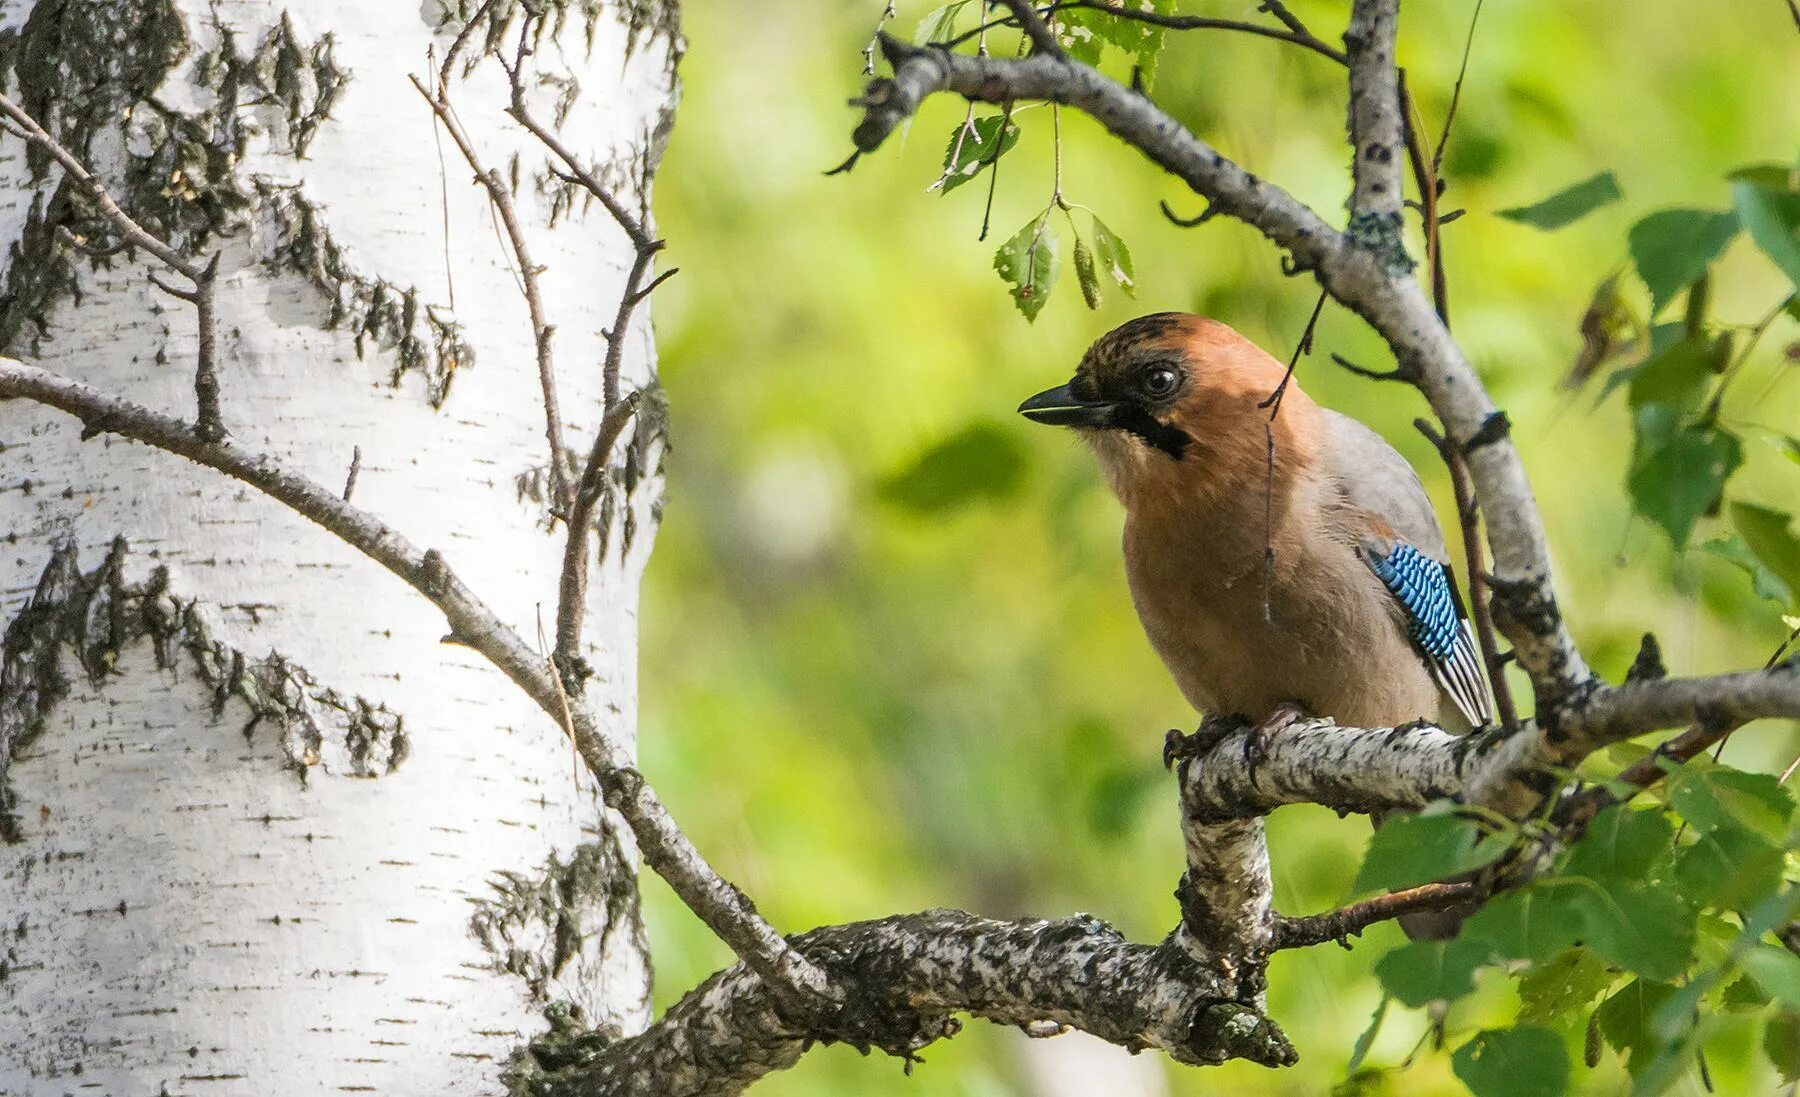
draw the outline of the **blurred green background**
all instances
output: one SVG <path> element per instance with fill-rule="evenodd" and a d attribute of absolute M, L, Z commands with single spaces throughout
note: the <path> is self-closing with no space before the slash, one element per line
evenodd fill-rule
<path fill-rule="evenodd" d="M 842 177 L 822 174 L 847 156 L 863 57 L 881 2 L 688 0 L 683 105 L 657 188 L 657 214 L 683 274 L 658 294 L 656 323 L 674 419 L 669 498 L 643 611 L 644 765 L 696 842 L 786 930 L 944 905 L 1000 916 L 1093 914 L 1148 942 L 1171 928 L 1181 856 L 1172 789 L 1157 760 L 1164 729 L 1196 722 L 1140 635 L 1117 559 L 1119 512 L 1075 440 L 1012 415 L 1023 396 L 1065 379 L 1089 340 L 1134 314 L 1176 308 L 1219 316 L 1285 358 L 1314 302 L 1314 283 L 1280 276 L 1274 250 L 1234 221 L 1179 230 L 1156 207 L 1197 213 L 1200 200 L 1073 112 L 1064 112 L 1064 193 L 1091 208 L 1132 245 L 1140 290 L 1088 311 L 1069 268 L 1034 325 L 1019 316 L 992 268 L 994 248 L 1042 209 L 1052 186 L 1049 108 L 1022 110 L 1023 142 L 1002 164 L 989 239 L 978 241 L 986 186 L 927 194 L 963 105 L 935 99 L 904 135 Z M 1741 572 L 1630 517 L 1624 486 L 1631 436 L 1624 401 L 1560 388 L 1580 343 L 1576 325 L 1597 283 L 1626 262 L 1625 228 L 1651 209 L 1728 207 L 1727 171 L 1750 162 L 1792 161 L 1800 131 L 1800 38 L 1782 1 L 1514 0 L 1484 12 L 1446 161 L 1447 205 L 1470 212 L 1445 230 L 1454 330 L 1512 419 L 1550 531 L 1563 605 L 1592 662 L 1615 678 L 1651 628 L 1677 673 L 1760 664 L 1786 630 Z M 1369 969 L 1398 933 L 1383 926 L 1355 945 L 1281 954 L 1271 970 L 1270 1008 L 1303 1053 L 1301 1066 L 1280 1073 L 1242 1064 L 1202 1071 L 973 1024 L 904 1078 L 899 1062 L 826 1048 L 758 1087 L 758 1094 L 1323 1094 L 1338 1078 L 1379 997 Z M 1339 220 L 1347 187 L 1343 71 L 1308 53 L 1247 36 L 1193 31 L 1170 39 L 1153 91 L 1166 108 L 1239 162 Z M 1412 458 L 1448 514 L 1446 477 L 1410 421 L 1427 410 L 1413 390 L 1361 381 L 1331 366 L 1328 351 L 1380 368 L 1386 354 L 1361 321 L 1329 305 L 1300 381 L 1316 399 L 1367 420 Z M 1751 440 L 1731 497 L 1792 508 L 1800 474 L 1756 429 L 1800 425 L 1800 369 L 1783 358 L 1800 325 L 1778 319 L 1725 404 L 1726 420 Z M 1306 914 L 1344 901 L 1368 828 L 1318 809 L 1287 808 L 1270 821 L 1280 910 Z M 1473 3 L 1407 5 L 1401 55 L 1429 132 L 1442 123 Z M 644 876 L 661 1005 L 730 959 L 652 875 Z M 1493 217 L 1604 169 L 1616 171 L 1626 199 L 1552 234 Z M 1716 270 L 1715 314 L 1748 325 L 1780 301 L 1786 284 L 1741 237 Z M 1708 1047 L 1719 1092 L 1769 1092 L 1747 1027 Z M 1727 761 L 1779 770 L 1797 750 L 1795 727 L 1762 724 L 1731 741 Z M 1427 1029 L 1423 1015 L 1395 1008 L 1369 1061 L 1398 1066 Z M 1415 1095 L 1463 1092 L 1429 1046 L 1387 1088 Z M 1510 1014 L 1513 990 L 1503 979 L 1449 1016 L 1453 1034 Z M 1291 6 L 1328 40 L 1342 32 L 1347 3 L 1297 1 Z M 1621 1092 L 1624 1074 L 1611 1052 L 1596 1071 L 1575 1071 L 1584 1092 Z M 1183 12 L 1258 19 L 1253 1 L 1182 3 Z M 908 37 L 931 4 L 901 4 L 895 30 Z"/>

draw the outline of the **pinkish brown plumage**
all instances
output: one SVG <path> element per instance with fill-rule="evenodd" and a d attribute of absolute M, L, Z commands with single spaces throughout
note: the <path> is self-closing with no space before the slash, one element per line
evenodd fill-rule
<path fill-rule="evenodd" d="M 1125 508 L 1124 554 L 1132 596 L 1147 635 L 1189 701 L 1204 712 L 1269 722 L 1289 706 L 1358 726 L 1390 726 L 1423 718 L 1466 729 L 1487 719 L 1487 696 L 1466 624 L 1457 609 L 1441 532 L 1415 472 L 1379 436 L 1354 420 L 1319 406 L 1291 381 L 1273 419 L 1260 406 L 1282 381 L 1284 366 L 1224 324 L 1195 316 L 1165 313 L 1133 320 L 1094 343 L 1069 384 L 1029 399 L 1020 410 L 1037 421 L 1078 427 Z"/>

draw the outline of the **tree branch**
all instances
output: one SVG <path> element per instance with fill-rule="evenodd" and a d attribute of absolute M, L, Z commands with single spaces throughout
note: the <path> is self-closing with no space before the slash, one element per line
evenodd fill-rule
<path fill-rule="evenodd" d="M 196 307 L 197 332 L 195 381 L 197 434 L 206 441 L 217 441 L 225 437 L 216 367 L 216 290 L 219 256 L 216 252 L 204 265 L 189 259 L 139 224 L 116 201 L 89 168 L 11 99 L 0 93 L 0 112 L 19 128 L 13 132 L 54 159 L 70 181 L 85 194 L 128 245 L 148 252 L 166 267 L 191 281 L 192 289 L 185 290 L 163 283 L 152 272 L 148 278 L 160 289 Z"/>
<path fill-rule="evenodd" d="M 1405 148 L 1405 121 L 1402 113 L 1394 51 L 1398 17 L 1398 0 L 1356 0 L 1344 37 L 1349 74 L 1349 132 L 1353 152 L 1349 234 L 1354 238 L 1366 235 L 1363 245 L 1379 252 L 1393 269 L 1409 268 L 1400 236 L 1403 206 L 1401 156 Z"/>
<path fill-rule="evenodd" d="M 562 710 L 556 683 L 546 662 L 462 583 L 438 550 L 421 550 L 376 517 L 349 504 L 337 494 L 230 440 L 209 441 L 176 419 L 39 368 L 0 357 L 0 399 L 25 398 L 60 410 L 82 420 L 84 439 L 108 432 L 156 447 L 222 473 L 259 490 L 358 549 L 420 592 L 443 612 L 451 629 L 446 639 L 469 646 L 488 659 L 561 726 Z M 632 830 L 646 863 L 667 881 L 684 903 L 799 1015 L 830 1010 L 841 997 L 820 969 L 796 953 L 756 911 L 748 898 L 710 866 L 678 826 L 622 747 L 605 736 L 589 706 L 577 703 L 569 714 L 578 751 L 600 784 L 607 805 L 620 813 Z"/>
<path fill-rule="evenodd" d="M 496 169 L 484 169 L 471 140 L 458 122 L 449 102 L 447 84 L 440 81 L 435 96 L 416 75 L 408 78 L 448 133 L 497 212 L 516 262 L 531 327 L 545 419 L 545 433 L 549 451 L 548 476 L 553 513 L 567 515 L 574 501 L 564 458 L 566 450 L 552 352 L 554 329 L 547 320 L 542 301 L 539 279 L 542 269 L 534 264 L 511 192 Z M 444 72 L 451 62 L 447 57 Z"/>
<path fill-rule="evenodd" d="M 1428 884 L 1364 900 L 1327 913 L 1300 917 L 1276 917 L 1272 930 L 1271 951 L 1307 947 L 1333 940 L 1343 943 L 1372 925 L 1413 913 L 1443 910 L 1481 898 L 1481 887 L 1473 881 Z"/>
<path fill-rule="evenodd" d="M 793 945 L 844 984 L 861 988 L 861 998 L 840 1029 L 823 1030 L 785 1020 L 760 982 L 740 965 L 716 974 L 680 1000 L 642 1034 L 608 1044 L 598 1033 L 542 1042 L 531 1050 L 539 1068 L 527 1074 L 533 1094 L 561 1097 L 654 1093 L 664 1097 L 726 1097 L 766 1075 L 792 1066 L 813 1042 L 846 1042 L 907 1058 L 959 1028 L 951 1014 L 962 1012 L 1008 1026 L 1047 1025 L 1074 1027 L 1131 1050 L 1160 1049 L 1184 1064 L 1214 1064 L 1240 1058 L 1271 1066 L 1289 1065 L 1297 1058 L 1281 1031 L 1253 1008 L 1231 1001 L 1227 989 L 1175 947 L 1132 945 L 1105 923 L 1082 915 L 1062 921 L 994 921 L 956 911 L 938 910 L 816 930 L 793 939 Z"/>

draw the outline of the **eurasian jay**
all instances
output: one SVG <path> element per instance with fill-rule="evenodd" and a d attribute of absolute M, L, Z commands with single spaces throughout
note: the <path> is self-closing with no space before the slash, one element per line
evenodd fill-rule
<path fill-rule="evenodd" d="M 1284 366 L 1224 323 L 1187 314 L 1161 313 L 1132 320 L 1093 343 L 1068 384 L 1037 394 L 1019 406 L 1034 422 L 1074 427 L 1092 449 L 1126 512 L 1123 545 L 1129 589 L 1147 636 L 1188 700 L 1203 713 L 1247 718 L 1269 735 L 1305 711 L 1351 726 L 1384 727 L 1424 719 L 1463 731 L 1489 721 L 1489 698 L 1473 639 L 1450 574 L 1443 535 L 1416 472 L 1379 435 L 1355 420 L 1316 404 L 1290 380 L 1272 418 L 1268 402 L 1285 376 Z"/>

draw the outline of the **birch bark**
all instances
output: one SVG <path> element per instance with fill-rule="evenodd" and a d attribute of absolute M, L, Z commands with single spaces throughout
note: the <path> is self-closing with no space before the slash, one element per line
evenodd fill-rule
<path fill-rule="evenodd" d="M 0 621 L 8 624 L 0 702 L 0 1093 L 495 1093 L 510 1053 L 570 1005 L 590 1024 L 632 1033 L 648 1022 L 649 975 L 630 834 L 607 814 L 561 731 L 491 665 L 442 638 L 443 614 L 356 551 L 257 492 L 164 452 L 115 439 L 82 443 L 77 421 L 27 401 L 0 402 Z M 125 207 L 186 253 L 219 258 L 215 337 L 224 429 L 322 483 L 344 483 L 356 452 L 355 501 L 447 559 L 522 636 L 553 624 L 562 537 L 547 530 L 545 422 L 527 310 L 483 195 L 406 77 L 433 69 L 479 4 L 367 4 L 333 0 L 44 0 L 5 8 L 7 89 L 93 167 Z M 192 418 L 198 338 L 195 310 L 152 287 L 148 255 L 91 261 L 54 229 L 102 243 L 54 169 L 35 173 L 20 141 L 0 137 L 0 240 L 8 243 L 0 318 L 7 353 L 161 410 Z M 509 94 L 484 28 L 517 28 L 518 3 L 491 4 L 463 53 L 475 69 L 452 87 L 460 118 L 490 166 L 515 179 L 555 343 L 567 444 L 583 449 L 598 423 L 603 338 L 635 251 L 608 217 L 560 207 L 535 181 L 543 154 L 503 113 Z M 660 6 L 572 4 L 527 62 L 540 72 L 543 118 L 571 103 L 561 129 L 638 203 L 670 120 L 679 37 Z M 637 591 L 660 505 L 661 416 L 641 413 L 615 467 L 592 570 L 585 649 L 606 734 L 631 743 L 635 728 Z M 640 310 L 623 372 L 626 389 L 654 388 L 653 345 Z M 511 30 L 493 46 L 513 58 Z"/>

